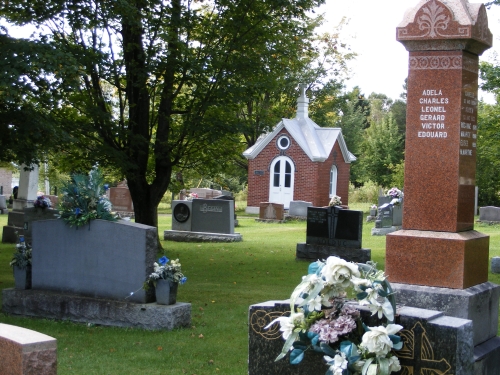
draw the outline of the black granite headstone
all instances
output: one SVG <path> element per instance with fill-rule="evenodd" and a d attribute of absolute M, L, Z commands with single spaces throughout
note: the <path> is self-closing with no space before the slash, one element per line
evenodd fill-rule
<path fill-rule="evenodd" d="M 482 367 L 480 354 L 483 349 L 493 355 L 498 355 L 500 351 L 500 344 L 496 338 L 474 348 L 473 339 L 472 321 L 463 319 L 446 316 L 441 312 L 401 306 L 398 310 L 398 315 L 396 323 L 402 325 L 403 329 L 400 333 L 404 343 L 402 350 L 395 352 L 403 368 L 401 373 L 419 375 L 424 373 L 447 374 L 479 374 L 473 370 Z M 289 355 L 278 361 L 274 361 L 280 352 L 284 343 L 278 323 L 267 330 L 263 328 L 273 320 L 281 316 L 288 316 L 290 310 L 289 301 L 271 301 L 254 305 L 249 307 L 249 346 L 248 375 L 272 374 L 277 375 L 324 375 L 329 368 L 322 362 L 322 355 L 311 351 L 306 354 L 303 361 L 298 365 L 290 365 L 289 360 Z M 362 314 L 365 322 L 369 327 L 374 325 L 370 320 L 370 312 L 366 310 Z M 484 374 L 489 372 L 480 372 Z"/>
<path fill-rule="evenodd" d="M 318 207 L 308 207 L 307 218 L 306 243 L 311 244 L 332 246 L 336 247 L 360 249 L 362 240 L 362 227 L 363 215 L 362 211 L 345 210 L 338 207 L 328 207 L 324 208 Z"/>

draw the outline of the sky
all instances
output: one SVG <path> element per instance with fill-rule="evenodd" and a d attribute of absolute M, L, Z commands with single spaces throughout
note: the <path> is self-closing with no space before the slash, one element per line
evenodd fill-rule
<path fill-rule="evenodd" d="M 398 99 L 403 90 L 404 81 L 408 74 L 408 53 L 402 44 L 396 41 L 396 28 L 403 19 L 406 10 L 416 6 L 421 0 L 326 0 L 326 4 L 319 9 L 318 13 L 325 13 L 327 22 L 323 27 L 325 31 L 332 31 L 339 23 L 344 16 L 348 19 L 348 24 L 343 27 L 341 34 L 341 41 L 349 44 L 352 50 L 358 54 L 355 60 L 349 62 L 350 71 L 349 79 L 346 83 L 346 89 L 349 90 L 358 85 L 366 96 L 373 92 L 382 93 L 393 99 Z M 500 50 L 500 6 L 493 6 L 488 12 L 489 27 L 493 35 L 493 47 L 485 52 L 479 59 L 494 62 L 497 54 Z M 494 103 L 494 98 L 491 94 L 480 92 L 479 97 L 490 103 Z M 18 30 L 11 35 L 28 37 L 29 33 L 22 33 Z M 486 1 L 468 0 L 472 2 L 488 2 Z"/>
<path fill-rule="evenodd" d="M 408 53 L 402 44 L 396 41 L 396 28 L 403 19 L 406 10 L 417 5 L 420 0 L 326 0 L 326 4 L 320 8 L 319 13 L 325 13 L 328 23 L 325 27 L 327 30 L 336 26 L 343 16 L 349 19 L 348 25 L 344 27 L 341 33 L 342 41 L 347 42 L 358 55 L 355 60 L 348 63 L 351 69 L 350 78 L 346 83 L 348 90 L 355 86 L 359 86 L 366 97 L 373 92 L 382 93 L 393 99 L 397 99 L 402 92 L 404 81 L 408 74 Z M 479 59 L 493 62 L 497 53 L 500 49 L 500 6 L 494 6 L 488 11 L 488 22 L 490 30 L 493 34 L 493 48 L 485 52 Z M 494 102 L 493 96 L 481 92 L 478 96 L 488 102 Z M 478 2 L 486 2 L 470 0 L 471 3 Z"/>

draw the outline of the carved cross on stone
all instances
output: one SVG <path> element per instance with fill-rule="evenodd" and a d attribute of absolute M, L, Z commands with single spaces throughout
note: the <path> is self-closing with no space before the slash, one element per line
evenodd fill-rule
<path fill-rule="evenodd" d="M 435 360 L 432 346 L 428 338 L 425 329 L 418 321 L 411 330 L 403 331 L 401 332 L 401 336 L 403 337 L 405 344 L 402 350 L 396 353 L 399 359 L 401 366 L 407 368 L 409 373 L 413 375 L 425 375 L 434 370 L 437 374 L 444 375 L 451 375 L 450 373 L 451 365 L 443 358 L 440 360 Z"/>

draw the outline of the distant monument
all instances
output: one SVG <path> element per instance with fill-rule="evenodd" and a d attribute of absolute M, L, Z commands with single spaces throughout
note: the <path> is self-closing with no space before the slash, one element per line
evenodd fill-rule
<path fill-rule="evenodd" d="M 482 3 L 470 4 L 465 0 L 421 0 L 416 7 L 408 11 L 397 29 L 397 40 L 403 44 L 409 52 L 409 74 L 408 79 L 404 202 L 402 230 L 386 235 L 386 272 L 398 294 L 398 304 L 441 311 L 450 316 L 473 321 L 474 367 L 460 370 L 464 374 L 482 374 L 497 373 L 500 366 L 500 340 L 497 336 L 498 322 L 498 307 L 500 287 L 488 282 L 489 236 L 473 231 L 475 193 L 478 74 L 478 56 L 492 46 L 492 35 L 489 30 L 486 9 Z M 460 360 L 448 359 L 451 367 L 449 373 L 459 374 Z"/>
<path fill-rule="evenodd" d="M 365 263 L 371 259 L 371 249 L 362 249 L 362 229 L 363 215 L 362 211 L 356 211 L 344 209 L 336 206 L 331 206 L 327 207 L 307 207 L 307 218 L 306 243 L 298 243 L 296 249 L 296 259 L 314 261 L 328 258 L 329 256 L 333 255 L 349 261 Z"/>

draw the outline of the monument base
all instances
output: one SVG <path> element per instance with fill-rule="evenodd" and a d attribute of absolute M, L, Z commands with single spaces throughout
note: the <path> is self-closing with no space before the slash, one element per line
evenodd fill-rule
<path fill-rule="evenodd" d="M 346 248 L 303 243 L 298 243 L 296 249 L 296 259 L 299 260 L 315 261 L 328 258 L 330 256 L 336 256 L 345 260 L 357 263 L 365 263 L 371 260 L 371 250 L 369 249 Z"/>
<path fill-rule="evenodd" d="M 391 226 L 393 227 L 376 228 L 372 228 L 371 233 L 372 236 L 384 236 L 390 233 L 401 230 L 401 226 Z"/>
<path fill-rule="evenodd" d="M 173 305 L 160 305 L 156 303 L 145 304 L 81 296 L 73 294 L 29 289 L 24 291 L 10 288 L 2 290 L 2 309 L 4 313 L 15 315 L 61 320 L 69 320 L 74 322 L 87 323 L 109 326 L 132 327 L 150 330 L 157 330 L 162 329 L 171 330 L 178 327 L 189 327 L 191 322 L 191 304 L 179 302 Z"/>
<path fill-rule="evenodd" d="M 164 240 L 169 240 L 179 242 L 238 242 L 242 241 L 242 236 L 240 233 L 228 234 L 201 232 L 181 231 L 175 230 L 165 230 L 164 233 Z"/>
<path fill-rule="evenodd" d="M 465 289 L 488 281 L 489 241 L 489 236 L 473 230 L 455 233 L 451 232 L 442 232 L 411 230 L 401 230 L 387 235 L 386 242 L 386 261 L 385 272 L 390 278 L 391 282 L 449 288 Z"/>
<path fill-rule="evenodd" d="M 402 284 L 398 283 L 390 283 L 396 292 L 396 298 L 398 305 L 408 306 L 431 310 L 442 311 L 445 315 L 470 320 L 473 322 L 474 337 L 474 346 L 496 337 L 498 328 L 498 321 L 500 290 L 500 286 L 489 282 L 486 282 L 463 290 Z"/>

